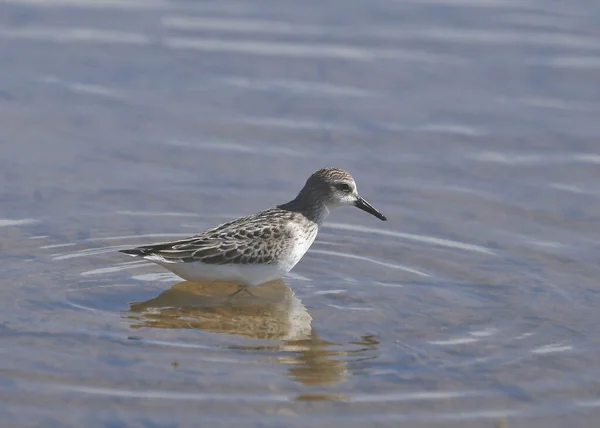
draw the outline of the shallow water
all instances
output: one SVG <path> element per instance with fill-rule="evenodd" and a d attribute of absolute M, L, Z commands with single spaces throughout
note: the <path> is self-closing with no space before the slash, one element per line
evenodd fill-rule
<path fill-rule="evenodd" d="M 530 427 L 597 426 L 600 406 L 599 260 L 600 204 L 600 31 L 600 6 L 592 2 L 430 0 L 409 2 L 383 1 L 276 2 L 119 0 L 90 3 L 79 0 L 0 0 L 0 123 L 2 127 L 0 153 L 0 264 L 1 357 L 0 417 L 9 426 L 198 426 L 333 426 Z M 363 196 L 390 218 L 386 224 L 349 207 L 334 212 L 307 255 L 285 280 L 267 284 L 232 301 L 223 298 L 234 289 L 187 283 L 149 263 L 136 262 L 116 252 L 118 248 L 189 235 L 220 222 L 290 200 L 310 173 L 327 163 L 345 168 L 354 175 Z"/>

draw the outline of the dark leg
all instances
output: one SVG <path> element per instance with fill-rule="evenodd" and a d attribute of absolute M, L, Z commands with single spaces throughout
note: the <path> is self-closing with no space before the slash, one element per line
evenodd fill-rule
<path fill-rule="evenodd" d="M 243 291 L 244 292 L 253 297 L 257 297 L 249 291 L 247 286 L 239 286 L 238 290 L 237 290 L 228 296 L 230 298 L 231 298 Z"/>
<path fill-rule="evenodd" d="M 243 290 L 245 292 L 250 296 L 254 297 L 258 297 L 250 292 L 248 287 L 244 287 Z"/>
<path fill-rule="evenodd" d="M 227 296 L 230 298 L 232 298 L 241 292 L 245 290 L 246 287 L 240 286 L 237 291 L 234 292 Z"/>

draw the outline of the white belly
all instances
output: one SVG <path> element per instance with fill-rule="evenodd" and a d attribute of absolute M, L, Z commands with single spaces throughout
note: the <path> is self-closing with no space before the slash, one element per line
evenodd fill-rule
<path fill-rule="evenodd" d="M 151 260 L 160 265 L 186 280 L 196 282 L 219 282 L 236 283 L 245 286 L 254 286 L 277 279 L 282 278 L 291 268 L 287 270 L 287 266 L 279 264 L 240 264 L 222 265 L 206 264 L 201 262 L 181 263 L 163 263 L 155 260 Z"/>

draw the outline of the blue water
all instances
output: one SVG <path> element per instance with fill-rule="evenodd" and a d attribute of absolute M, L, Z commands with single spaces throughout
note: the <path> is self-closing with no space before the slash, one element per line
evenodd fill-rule
<path fill-rule="evenodd" d="M 44 0 L 0 0 L 0 265 L 0 353 L 0 419 L 11 426 L 199 426 L 320 426 L 533 427 L 596 426 L 600 402 L 599 323 L 600 139 L 600 4 L 581 0 L 572 2 L 471 0 L 294 2 L 290 1 Z M 154 265 L 122 257 L 115 249 L 194 234 L 209 226 L 292 199 L 311 172 L 327 164 L 345 168 L 355 176 L 360 192 L 390 219 L 385 224 L 348 207 L 333 213 L 310 251 L 288 277 L 232 302 L 223 297 L 232 290 L 182 282 Z"/>

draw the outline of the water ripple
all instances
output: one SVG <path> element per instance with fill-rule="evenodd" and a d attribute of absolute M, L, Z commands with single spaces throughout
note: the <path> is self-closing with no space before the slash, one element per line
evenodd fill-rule
<path fill-rule="evenodd" d="M 87 0 L 0 0 L 0 3 L 11 4 L 36 6 L 37 7 L 66 7 L 89 8 L 93 9 L 100 8 L 132 9 L 136 10 L 141 9 L 165 9 L 173 6 L 170 2 L 162 0 L 95 0 L 91 1 Z"/>
<path fill-rule="evenodd" d="M 362 88 L 356 87 L 339 85 L 331 83 L 301 80 L 281 79 L 271 79 L 267 80 L 259 79 L 251 79 L 243 77 L 231 77 L 222 79 L 223 83 L 229 86 L 260 91 L 266 91 L 278 93 L 287 92 L 298 95 L 302 95 L 307 94 L 321 96 L 341 96 L 365 98 L 368 97 L 378 97 L 380 94 Z"/>
<path fill-rule="evenodd" d="M 11 39 L 18 39 L 45 42 L 57 42 L 61 43 L 70 42 L 84 42 L 108 44 L 147 45 L 151 43 L 151 39 L 142 34 L 123 31 L 105 30 L 90 28 L 75 28 L 43 27 L 39 26 L 34 28 L 16 28 L 0 27 L 0 38 Z"/>
<path fill-rule="evenodd" d="M 212 38 L 186 37 L 165 37 L 163 43 L 166 47 L 174 49 L 189 49 L 210 52 L 234 53 L 267 56 L 302 58 L 314 58 L 337 59 L 364 62 L 369 62 L 377 60 L 392 60 L 406 62 L 418 62 L 459 66 L 464 65 L 465 61 L 456 56 L 445 54 L 429 54 L 423 51 L 364 47 L 348 44 L 341 44 L 282 42 L 251 40 L 236 40 Z"/>
<path fill-rule="evenodd" d="M 188 393 L 162 390 L 160 391 L 142 390 L 138 391 L 112 388 L 88 387 L 78 386 L 66 386 L 62 385 L 60 389 L 96 395 L 108 395 L 116 397 L 136 398 L 170 400 L 191 400 L 195 401 L 214 400 L 232 402 L 284 402 L 290 399 L 285 396 L 277 394 L 259 394 L 261 395 L 227 393 L 228 394 L 208 393 Z"/>
<path fill-rule="evenodd" d="M 415 274 L 420 276 L 429 277 L 430 275 L 412 268 L 393 263 L 386 262 L 363 256 L 341 252 L 317 249 L 313 249 L 310 251 L 314 254 L 318 254 L 329 255 L 353 259 L 364 261 L 378 265 L 395 269 L 403 270 L 403 271 Z"/>
<path fill-rule="evenodd" d="M 324 226 L 340 230 L 346 230 L 366 233 L 383 235 L 393 237 L 440 246 L 445 247 L 458 249 L 489 255 L 496 255 L 493 251 L 481 246 L 429 236 L 398 232 L 388 230 L 371 228 L 349 224 L 335 223 L 328 223 Z"/>
<path fill-rule="evenodd" d="M 316 25 L 284 21 L 252 19 L 240 19 L 174 15 L 164 17 L 161 23 L 165 28 L 185 31 L 196 30 L 210 30 L 224 32 L 248 34 L 260 34 L 276 36 L 315 37 L 355 38 L 360 37 L 364 39 L 373 38 L 385 41 L 409 40 L 432 41 L 440 43 L 455 43 L 485 45 L 519 45 L 548 46 L 598 50 L 598 44 L 595 38 L 572 34 L 562 34 L 554 32 L 506 30 L 499 29 L 457 28 L 429 27 L 405 28 L 378 26 L 379 27 L 360 26 L 352 28 L 329 25 Z"/>
<path fill-rule="evenodd" d="M 34 224 L 39 222 L 39 220 L 26 218 L 24 219 L 8 219 L 4 218 L 6 219 L 0 219 L 0 227 L 9 227 L 25 225 Z"/>

